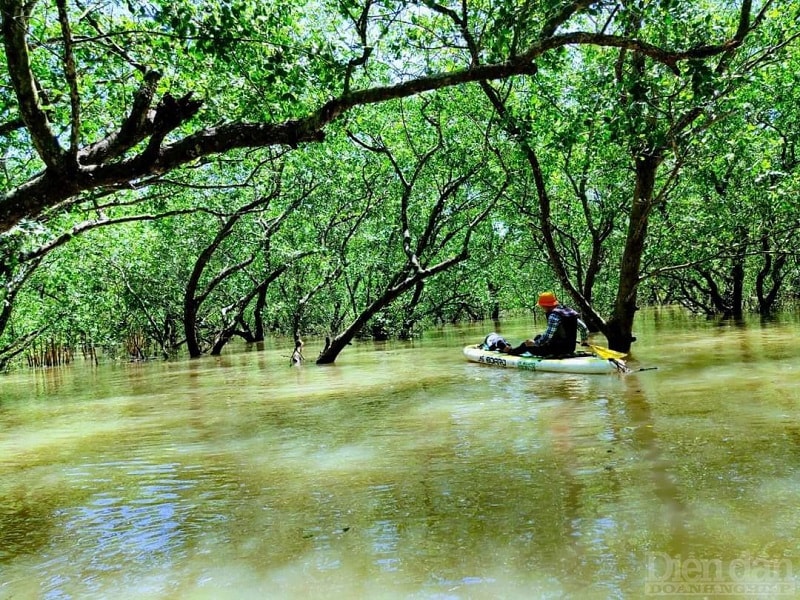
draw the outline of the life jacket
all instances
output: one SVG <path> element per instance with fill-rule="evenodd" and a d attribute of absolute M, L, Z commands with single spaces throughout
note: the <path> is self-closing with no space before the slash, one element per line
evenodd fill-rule
<path fill-rule="evenodd" d="M 576 311 L 568 307 L 559 305 L 552 310 L 551 313 L 556 313 L 560 319 L 559 324 L 552 338 L 545 346 L 555 354 L 572 354 L 575 350 L 577 339 L 577 322 L 579 315 Z"/>

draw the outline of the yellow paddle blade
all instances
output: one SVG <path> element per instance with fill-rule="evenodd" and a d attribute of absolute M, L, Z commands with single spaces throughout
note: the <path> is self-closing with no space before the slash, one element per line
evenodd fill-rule
<path fill-rule="evenodd" d="M 614 359 L 619 360 L 625 358 L 628 354 L 609 349 L 601 346 L 592 345 L 590 344 L 589 346 L 594 353 L 601 358 L 606 359 Z"/>

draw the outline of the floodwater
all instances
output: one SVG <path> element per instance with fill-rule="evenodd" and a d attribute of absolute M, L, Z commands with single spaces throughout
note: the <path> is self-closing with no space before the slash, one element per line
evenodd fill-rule
<path fill-rule="evenodd" d="M 38 372 L 23 371 L 0 377 L 0 598 L 238 599 L 263 598 L 473 599 L 703 597 L 800 598 L 800 320 L 793 315 L 773 324 L 720 325 L 670 312 L 643 314 L 630 366 L 656 369 L 621 375 L 566 375 L 505 370 L 466 362 L 460 350 L 494 328 L 490 323 L 432 331 L 413 343 L 355 343 L 331 366 L 288 367 L 289 347 L 233 348 L 224 357 L 135 364 L 80 365 Z M 504 323 L 503 332 L 514 342 L 535 332 L 531 320 Z M 305 350 L 310 358 L 319 350 L 312 340 Z"/>

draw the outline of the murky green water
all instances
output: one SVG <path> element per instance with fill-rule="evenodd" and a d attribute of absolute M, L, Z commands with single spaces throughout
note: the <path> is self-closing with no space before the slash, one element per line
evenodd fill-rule
<path fill-rule="evenodd" d="M 233 353 L 218 359 L 165 363 L 80 366 L 38 373 L 22 372 L 0 378 L 0 598 L 457 598 L 618 598 L 708 596 L 729 592 L 740 598 L 800 598 L 800 324 L 792 318 L 776 325 L 721 326 L 652 313 L 641 320 L 632 366 L 659 368 L 626 376 L 572 375 L 506 371 L 465 362 L 460 347 L 481 338 L 490 325 L 434 332 L 414 344 L 355 344 L 331 367 L 288 368 L 287 348 Z M 527 322 L 515 322 L 504 331 L 513 341 L 530 334 Z"/>

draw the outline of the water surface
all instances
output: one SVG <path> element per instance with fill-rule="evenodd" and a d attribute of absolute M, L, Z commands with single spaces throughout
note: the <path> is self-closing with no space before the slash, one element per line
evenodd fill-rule
<path fill-rule="evenodd" d="M 749 567 L 747 582 L 781 584 L 780 588 L 736 588 L 734 597 L 800 597 L 800 351 L 796 318 L 771 324 L 721 325 L 664 313 L 644 314 L 630 365 L 659 368 L 628 375 L 572 375 L 507 371 L 465 362 L 459 349 L 487 334 L 492 324 L 432 331 L 414 343 L 355 343 L 331 366 L 288 367 L 289 346 L 256 350 L 238 346 L 223 357 L 137 364 L 76 365 L 47 371 L 14 373 L 0 378 L 0 598 L 640 598 L 703 579 L 719 585 L 734 578 L 732 567 Z M 531 321 L 514 321 L 502 331 L 514 342 L 533 333 Z M 714 571 L 695 576 L 695 566 L 723 568 L 722 579 Z"/>

